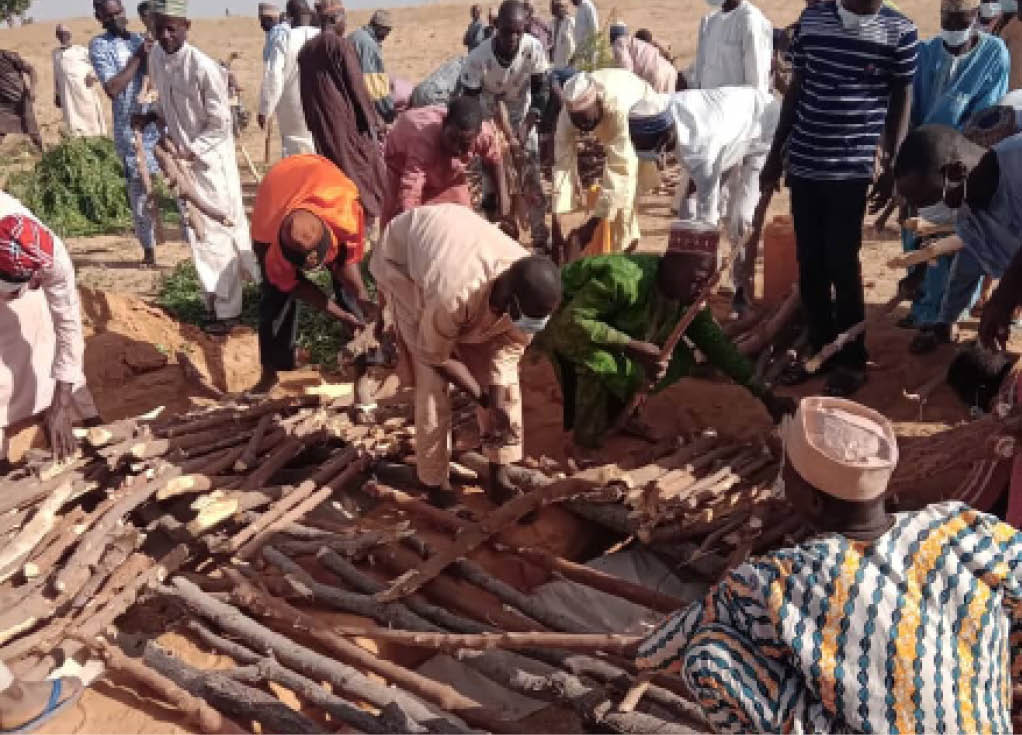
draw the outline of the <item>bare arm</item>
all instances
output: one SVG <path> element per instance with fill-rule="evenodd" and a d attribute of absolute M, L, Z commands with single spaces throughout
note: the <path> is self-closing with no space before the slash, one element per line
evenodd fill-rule
<path fill-rule="evenodd" d="M 151 48 L 151 42 L 146 41 L 129 60 L 125 66 L 119 73 L 103 84 L 103 88 L 109 98 L 113 99 L 125 91 L 131 83 L 142 64 L 142 60 Z"/>
<path fill-rule="evenodd" d="M 870 213 L 876 213 L 883 210 L 892 197 L 894 189 L 893 163 L 898 150 L 908 131 L 911 117 L 912 101 L 912 83 L 897 86 L 891 94 L 883 139 L 880 152 L 879 173 L 870 196 Z"/>
<path fill-rule="evenodd" d="M 784 97 L 781 113 L 771 149 L 763 168 L 760 179 L 760 190 L 778 189 L 783 172 L 783 164 L 786 147 L 794 126 L 798 101 L 801 95 L 802 79 L 801 72 L 793 72 L 791 83 Z"/>

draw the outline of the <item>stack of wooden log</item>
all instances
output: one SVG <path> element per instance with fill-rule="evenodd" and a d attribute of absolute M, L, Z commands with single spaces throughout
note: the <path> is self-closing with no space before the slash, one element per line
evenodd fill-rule
<path fill-rule="evenodd" d="M 285 528 L 302 535 L 295 521 L 352 481 L 376 458 L 406 453 L 410 435 L 402 430 L 403 420 L 372 428 L 353 426 L 345 414 L 313 397 L 245 405 L 226 404 L 164 422 L 149 416 L 82 431 L 82 448 L 76 457 L 58 467 L 28 467 L 0 480 L 0 660 L 18 663 L 21 672 L 42 678 L 56 662 L 82 648 L 75 637 L 95 637 L 130 607 L 141 592 L 182 567 L 221 555 L 245 558 L 254 554 L 269 535 Z M 323 534 L 315 534 L 318 541 L 335 541 Z"/>

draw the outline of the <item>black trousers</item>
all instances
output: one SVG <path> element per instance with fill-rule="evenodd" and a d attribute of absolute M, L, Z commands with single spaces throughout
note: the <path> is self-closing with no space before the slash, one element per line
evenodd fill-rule
<path fill-rule="evenodd" d="M 259 314 L 259 337 L 260 363 L 263 368 L 280 372 L 294 371 L 295 367 L 295 348 L 297 339 L 298 313 L 300 302 L 290 294 L 281 291 L 271 284 L 264 272 L 261 287 Z M 363 320 L 364 318 L 357 298 L 347 293 L 335 277 L 331 277 L 335 299 L 343 308 Z"/>
<path fill-rule="evenodd" d="M 835 340 L 838 335 L 865 319 L 865 306 L 861 264 L 859 257 L 869 184 L 866 180 L 838 181 L 820 181 L 788 177 L 799 265 L 801 298 L 807 314 L 811 346 L 816 352 Z M 834 359 L 832 364 L 857 369 L 865 368 L 868 357 L 863 336 L 846 346 Z"/>

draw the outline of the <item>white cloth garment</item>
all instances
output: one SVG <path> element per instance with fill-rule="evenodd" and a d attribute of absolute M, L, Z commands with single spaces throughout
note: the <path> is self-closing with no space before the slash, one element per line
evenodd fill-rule
<path fill-rule="evenodd" d="M 481 101 L 486 114 L 493 116 L 496 101 L 503 100 L 507 106 L 512 123 L 518 125 L 525 117 L 531 102 L 531 80 L 534 75 L 546 74 L 550 68 L 546 53 L 541 41 L 526 33 L 522 38 L 518 53 L 508 67 L 502 66 L 495 56 L 492 38 L 484 42 L 469 54 L 462 71 L 462 85 L 468 89 L 482 89 Z"/>
<path fill-rule="evenodd" d="M 553 18 L 553 35 L 552 64 L 554 69 L 561 69 L 569 67 L 576 50 L 576 41 L 575 34 L 576 24 L 573 16 L 567 15 L 562 19 Z"/>
<path fill-rule="evenodd" d="M 668 104 L 675 121 L 678 159 L 682 166 L 683 177 L 696 183 L 696 193 L 680 203 L 679 212 L 682 219 L 697 219 L 716 226 L 724 216 L 730 243 L 735 244 L 743 241 L 751 227 L 754 212 L 760 196 L 758 179 L 772 142 L 779 118 L 781 102 L 750 87 L 724 87 L 710 90 L 688 90 L 670 95 Z M 687 191 L 687 180 L 679 183 L 678 192 Z M 726 197 L 721 197 L 722 183 L 726 188 Z"/>
<path fill-rule="evenodd" d="M 773 43 L 771 22 L 748 0 L 744 0 L 739 6 L 730 12 L 716 10 L 703 18 L 700 25 L 697 55 L 693 66 L 686 75 L 690 88 L 710 89 L 727 86 L 751 86 L 766 94 L 770 92 Z"/>
<path fill-rule="evenodd" d="M 587 43 L 594 35 L 598 34 L 600 28 L 598 11 L 592 0 L 582 0 L 577 7 L 575 18 L 575 37 L 576 47 L 580 47 Z"/>
<path fill-rule="evenodd" d="M 43 412 L 50 407 L 57 381 L 74 386 L 73 400 L 75 410 L 80 418 L 91 418 L 97 415 L 94 402 L 86 387 L 83 369 L 84 347 L 80 307 L 72 262 L 64 243 L 52 232 L 54 244 L 54 266 L 42 272 L 40 286 L 11 301 L 0 300 L 0 460 L 6 457 L 5 428 Z M 19 214 L 39 220 L 15 198 L 0 191 L 0 217 Z"/>
<path fill-rule="evenodd" d="M 86 47 L 73 45 L 66 48 L 56 48 L 53 53 L 55 96 L 60 99 L 65 125 L 71 136 L 95 137 L 107 135 L 107 126 L 103 111 L 103 104 L 98 93 L 101 88 L 97 79 L 91 88 L 86 81 L 88 77 L 96 78 Z"/>
<path fill-rule="evenodd" d="M 200 280 L 207 293 L 213 297 L 213 306 L 218 319 L 227 319 L 240 317 L 242 305 L 242 282 L 245 272 L 258 283 L 259 269 L 253 252 L 237 164 L 226 78 L 222 68 L 204 53 L 187 43 L 176 53 L 168 56 L 158 44 L 152 52 L 149 66 L 150 74 L 159 94 L 159 105 L 167 126 L 167 134 L 181 150 L 194 155 L 194 161 L 180 163 L 190 172 L 198 193 L 227 212 L 233 221 L 233 227 L 227 227 L 202 214 L 207 235 L 201 242 L 189 227 L 188 236 Z"/>
<path fill-rule="evenodd" d="M 320 29 L 312 27 L 290 28 L 283 32 L 271 34 L 269 52 L 265 66 L 260 98 L 259 113 L 268 119 L 276 113 L 284 157 L 305 153 L 315 153 L 314 141 L 306 123 L 302 104 L 299 78 L 298 55 L 306 42 L 319 34 Z"/>

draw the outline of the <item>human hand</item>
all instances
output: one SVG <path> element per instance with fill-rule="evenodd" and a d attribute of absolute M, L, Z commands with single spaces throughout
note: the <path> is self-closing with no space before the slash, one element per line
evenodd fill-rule
<path fill-rule="evenodd" d="M 777 396 L 772 393 L 768 393 L 763 399 L 763 403 L 771 417 L 775 425 L 779 425 L 785 416 L 793 416 L 796 412 L 797 406 L 795 400 L 791 398 Z"/>
<path fill-rule="evenodd" d="M 894 194 L 895 184 L 895 179 L 893 170 L 885 166 L 878 175 L 869 194 L 869 214 L 877 214 L 884 210 Z"/>
<path fill-rule="evenodd" d="M 760 192 L 773 191 L 779 191 L 783 175 L 784 165 L 780 154 L 776 154 L 771 151 L 760 174 Z"/>
<path fill-rule="evenodd" d="M 985 306 L 982 313 L 978 331 L 980 344 L 988 349 L 999 350 L 1005 349 L 1010 335 L 1010 327 L 1016 305 L 1015 295 L 999 287 L 993 294 Z"/>
<path fill-rule="evenodd" d="M 62 461 L 73 455 L 76 449 L 76 442 L 73 431 L 72 418 L 73 411 L 72 404 L 72 386 L 67 383 L 58 383 L 55 390 L 52 404 L 46 415 L 46 427 L 52 452 L 56 461 Z"/>
<path fill-rule="evenodd" d="M 662 357 L 662 349 L 654 343 L 639 341 L 632 341 L 628 347 L 628 351 L 643 367 L 647 374 L 647 378 L 652 382 L 660 382 L 666 375 L 670 360 Z"/>

